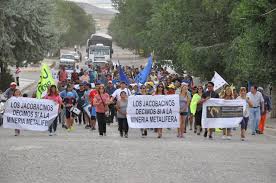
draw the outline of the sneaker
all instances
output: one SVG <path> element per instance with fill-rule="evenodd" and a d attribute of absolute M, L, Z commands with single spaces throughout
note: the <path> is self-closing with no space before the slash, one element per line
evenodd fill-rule
<path fill-rule="evenodd" d="M 226 140 L 227 137 L 224 135 L 222 137 L 223 140 Z"/>
<path fill-rule="evenodd" d="M 241 137 L 241 141 L 245 141 L 245 138 L 243 137 Z"/>
<path fill-rule="evenodd" d="M 227 136 L 227 140 L 231 140 L 231 136 Z"/>
<path fill-rule="evenodd" d="M 197 133 L 197 135 L 200 135 L 200 133 Z"/>
<path fill-rule="evenodd" d="M 86 125 L 85 128 L 86 129 L 90 129 L 92 127 L 90 125 Z"/>
<path fill-rule="evenodd" d="M 57 136 L 57 134 L 55 130 L 53 133 L 54 136 Z"/>
<path fill-rule="evenodd" d="M 124 137 L 127 138 L 128 138 L 128 134 L 125 134 Z"/>
<path fill-rule="evenodd" d="M 67 128 L 67 132 L 71 132 L 71 128 Z"/>
<path fill-rule="evenodd" d="M 209 134 L 209 139 L 212 140 L 214 138 L 210 135 Z"/>
<path fill-rule="evenodd" d="M 255 135 L 254 131 L 252 134 L 253 135 Z"/>
<path fill-rule="evenodd" d="M 96 128 L 94 127 L 92 128 L 90 129 L 92 130 L 96 130 Z"/>
<path fill-rule="evenodd" d="M 53 135 L 50 131 L 49 136 L 53 136 Z"/>

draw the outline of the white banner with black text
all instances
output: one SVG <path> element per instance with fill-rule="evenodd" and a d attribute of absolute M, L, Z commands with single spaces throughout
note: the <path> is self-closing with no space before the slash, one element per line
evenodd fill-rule
<path fill-rule="evenodd" d="M 180 123 L 179 104 L 179 95 L 158 95 L 154 96 L 146 95 L 138 95 L 136 96 L 131 96 L 128 98 L 127 115 L 128 124 L 130 128 L 179 128 Z"/>
<path fill-rule="evenodd" d="M 210 98 L 212 99 L 207 100 L 203 105 L 202 118 L 202 128 L 227 128 L 238 127 L 243 118 L 243 114 L 246 106 L 246 101 L 244 100 L 229 100 Z"/>
<path fill-rule="evenodd" d="M 44 99 L 27 98 L 21 97 L 12 97 L 6 102 L 3 123 L 3 128 L 22 129 L 36 131 L 46 131 L 48 130 L 48 126 L 52 123 L 57 116 L 58 114 L 58 104 L 53 101 Z"/>

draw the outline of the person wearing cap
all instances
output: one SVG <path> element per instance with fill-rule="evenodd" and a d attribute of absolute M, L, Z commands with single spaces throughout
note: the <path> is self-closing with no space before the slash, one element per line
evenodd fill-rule
<path fill-rule="evenodd" d="M 84 95 L 85 93 L 85 85 L 88 83 L 84 82 L 79 84 L 79 89 L 77 90 L 76 91 L 78 95 L 77 107 L 81 112 L 78 117 L 79 124 L 81 125 L 83 119 L 83 123 L 85 124 L 85 120 L 83 106 L 85 103 Z"/>
<path fill-rule="evenodd" d="M 250 111 L 249 119 L 251 122 L 252 126 L 252 135 L 255 135 L 257 131 L 258 134 L 259 132 L 259 128 L 258 130 L 259 122 L 261 117 L 261 113 L 264 113 L 264 99 L 261 93 L 262 92 L 257 91 L 257 86 L 252 86 L 251 89 L 251 93 L 250 91 L 247 95 L 247 97 L 252 101 L 253 105 L 250 109 L 249 111 Z"/>
<path fill-rule="evenodd" d="M 167 95 L 171 95 L 175 94 L 175 86 L 172 84 L 171 84 L 167 87 L 168 91 L 167 89 Z"/>
<path fill-rule="evenodd" d="M 73 92 L 72 91 L 68 91 L 70 92 L 67 92 L 65 98 L 63 100 L 64 105 L 65 103 L 65 108 L 66 124 L 68 132 L 72 131 L 73 129 L 73 115 L 71 111 L 71 109 L 77 102 L 77 101 Z"/>
<path fill-rule="evenodd" d="M 266 124 L 267 112 L 268 114 L 271 110 L 272 109 L 271 104 L 270 98 L 264 93 L 264 89 L 262 87 L 258 87 L 257 90 L 262 94 L 264 101 L 264 110 L 261 114 L 261 118 L 259 122 L 259 127 L 258 125 L 259 130 L 258 132 L 259 134 L 263 134 L 264 130 L 265 122 Z"/>
<path fill-rule="evenodd" d="M 12 97 L 15 90 L 16 90 L 17 84 L 15 82 L 11 82 L 13 83 L 10 83 L 10 87 L 3 93 L 3 96 L 8 99 Z"/>
<path fill-rule="evenodd" d="M 113 93 L 111 97 L 112 102 L 115 98 L 118 100 L 120 99 L 120 93 L 123 91 L 125 91 L 128 97 L 129 96 L 131 95 L 131 91 L 128 89 L 126 84 L 125 81 L 121 81 L 120 84 L 120 88 L 116 89 Z"/>
<path fill-rule="evenodd" d="M 91 121 L 90 125 L 85 127 L 87 129 L 91 128 L 91 130 L 96 130 L 95 125 L 96 127 L 96 114 L 94 112 L 96 108 L 96 106 L 94 104 L 94 99 L 97 94 L 98 94 L 99 87 L 101 86 L 100 83 L 96 83 L 95 85 L 95 89 L 92 89 L 90 92 L 88 98 L 89 96 L 89 100 L 91 105 Z"/>
<path fill-rule="evenodd" d="M 147 89 L 147 93 L 152 94 L 154 93 L 154 83 L 152 82 L 147 82 L 146 85 Z"/>

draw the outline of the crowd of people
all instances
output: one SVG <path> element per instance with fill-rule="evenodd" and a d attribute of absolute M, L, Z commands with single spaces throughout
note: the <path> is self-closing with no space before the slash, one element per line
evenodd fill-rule
<path fill-rule="evenodd" d="M 128 85 L 126 81 L 121 81 L 117 66 L 107 64 L 102 67 L 94 67 L 90 65 L 85 69 L 77 67 L 70 75 L 64 68 L 57 73 L 58 84 L 49 86 L 47 94 L 44 98 L 55 101 L 59 106 L 59 115 L 49 127 L 49 135 L 51 136 L 56 134 L 58 122 L 70 133 L 74 128 L 74 124 L 84 124 L 86 129 L 96 130 L 96 125 L 100 136 L 107 136 L 106 125 L 114 122 L 118 122 L 118 130 L 121 137 L 127 138 L 129 129 L 126 115 L 127 109 L 128 97 L 132 95 L 170 95 L 175 94 L 179 95 L 180 113 L 180 124 L 176 136 L 179 138 L 183 138 L 188 129 L 200 136 L 202 132 L 205 138 L 213 139 L 213 134 L 216 129 L 202 129 L 201 124 L 202 110 L 202 106 L 204 102 L 211 98 L 222 98 L 226 100 L 242 99 L 246 101 L 246 108 L 243 119 L 240 124 L 241 128 L 240 138 L 244 140 L 249 120 L 251 123 L 251 135 L 264 133 L 264 127 L 267 114 L 271 109 L 271 103 L 269 98 L 261 87 L 252 86 L 248 92 L 246 87 L 242 87 L 238 90 L 230 86 L 225 86 L 218 94 L 214 89 L 214 83 L 210 81 L 207 84 L 195 86 L 191 77 L 183 77 L 176 74 L 170 74 L 166 68 L 153 66 L 146 83 L 142 84 L 135 83 L 135 78 L 143 68 L 142 66 L 138 68 L 126 66 L 121 69 L 123 69 L 131 84 Z M 16 88 L 16 83 L 11 83 L 10 88 L 3 94 L 8 98 L 13 96 L 17 97 L 21 96 L 21 92 Z M 162 127 L 157 129 L 141 129 L 141 137 L 147 136 L 149 130 L 156 133 L 158 138 L 162 137 L 163 131 Z M 231 139 L 233 128 L 222 129 L 222 139 Z M 190 109 L 190 105 L 194 97 L 201 97 L 197 104 L 196 112 L 192 114 Z M 15 133 L 16 137 L 20 134 L 20 130 L 16 129 Z"/>

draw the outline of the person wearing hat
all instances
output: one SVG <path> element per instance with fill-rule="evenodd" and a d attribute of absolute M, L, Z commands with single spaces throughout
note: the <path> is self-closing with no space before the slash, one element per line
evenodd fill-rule
<path fill-rule="evenodd" d="M 258 132 L 259 134 L 263 134 L 264 130 L 265 122 L 266 124 L 267 112 L 268 114 L 271 110 L 272 109 L 271 104 L 270 98 L 266 95 L 265 96 L 264 89 L 262 87 L 258 87 L 257 90 L 258 91 L 262 94 L 264 101 L 264 110 L 261 114 L 261 118 L 259 122 L 259 127 L 258 125 L 259 130 Z"/>
<path fill-rule="evenodd" d="M 3 94 L 4 97 L 8 99 L 12 97 L 15 90 L 16 90 L 17 84 L 14 82 L 12 82 L 11 81 L 10 86 Z"/>
<path fill-rule="evenodd" d="M 168 89 L 167 94 L 167 95 L 171 95 L 175 94 L 175 86 L 172 84 L 171 84 L 166 88 Z"/>
<path fill-rule="evenodd" d="M 152 82 L 147 82 L 146 85 L 147 89 L 147 93 L 152 94 L 154 93 L 154 83 Z"/>
<path fill-rule="evenodd" d="M 128 89 L 126 84 L 125 81 L 121 81 L 120 84 L 120 88 L 116 89 L 113 93 L 111 97 L 111 101 L 112 101 L 116 98 L 118 101 L 120 98 L 120 93 L 123 91 L 125 91 L 128 97 L 129 96 L 131 95 L 131 91 Z"/>

